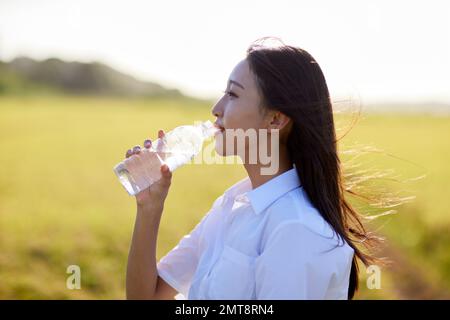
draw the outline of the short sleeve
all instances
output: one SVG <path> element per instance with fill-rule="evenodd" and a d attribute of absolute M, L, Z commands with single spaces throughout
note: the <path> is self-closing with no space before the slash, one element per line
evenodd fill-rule
<path fill-rule="evenodd" d="M 283 299 L 289 300 L 296 299 L 325 299 L 332 275 L 333 265 L 336 262 L 324 251 L 331 248 L 325 245 L 326 239 L 310 230 L 301 223 L 297 221 L 295 222 L 286 222 L 278 226 L 269 237 L 263 251 L 256 261 L 255 268 L 256 290 L 256 297 L 258 300 Z"/>
<path fill-rule="evenodd" d="M 176 246 L 163 257 L 159 261 L 157 264 L 157 269 L 159 276 L 185 297 L 187 298 L 192 279 L 197 269 L 200 256 L 199 247 L 199 240 L 204 229 L 205 224 L 212 211 L 212 208 L 194 228 L 191 232 L 183 237 Z M 214 202 L 213 209 L 218 202 L 221 198 L 219 198 Z"/>

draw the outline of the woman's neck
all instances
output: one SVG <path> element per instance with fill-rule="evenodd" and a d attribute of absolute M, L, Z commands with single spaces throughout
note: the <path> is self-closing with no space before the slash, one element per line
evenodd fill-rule
<path fill-rule="evenodd" d="M 293 168 L 293 165 L 290 159 L 286 146 L 280 145 L 279 154 L 278 165 L 278 169 L 275 173 L 271 174 L 262 174 L 262 168 L 267 167 L 267 165 L 263 165 L 259 163 L 254 164 L 244 163 L 244 166 L 246 170 L 252 185 L 253 190 L 254 189 L 275 177 Z"/>

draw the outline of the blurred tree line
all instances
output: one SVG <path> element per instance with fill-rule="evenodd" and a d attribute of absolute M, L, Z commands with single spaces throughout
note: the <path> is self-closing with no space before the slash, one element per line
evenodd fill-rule
<path fill-rule="evenodd" d="M 43 61 L 39 61 L 24 57 L 19 57 L 9 62 L 4 62 L 0 61 L 0 95 L 19 95 L 39 93 L 89 95 L 95 95 L 137 97 L 156 97 L 160 96 L 169 97 L 179 97 L 183 96 L 178 90 L 166 88 L 156 83 L 141 81 L 131 76 L 120 72 L 106 65 L 96 62 L 90 63 L 72 62 L 68 62 L 55 58 L 51 58 Z"/>

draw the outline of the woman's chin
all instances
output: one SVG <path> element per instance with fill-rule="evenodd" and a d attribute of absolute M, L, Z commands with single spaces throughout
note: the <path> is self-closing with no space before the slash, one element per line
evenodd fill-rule
<path fill-rule="evenodd" d="M 229 156 L 233 156 L 234 155 L 233 150 L 226 150 L 226 144 L 224 140 L 224 135 L 221 133 L 220 133 L 215 136 L 215 150 L 217 154 L 223 157 Z"/>
<path fill-rule="evenodd" d="M 224 148 L 220 145 L 219 146 L 216 140 L 215 149 L 215 150 L 218 155 L 224 157 L 225 155 L 226 157 L 225 152 Z"/>

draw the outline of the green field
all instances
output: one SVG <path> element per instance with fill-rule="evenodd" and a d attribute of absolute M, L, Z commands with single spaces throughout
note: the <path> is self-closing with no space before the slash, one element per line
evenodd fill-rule
<path fill-rule="evenodd" d="M 212 118 L 209 105 L 183 99 L 135 100 L 99 98 L 51 97 L 2 97 L 0 104 L 0 299 L 16 298 L 23 299 L 124 299 L 125 269 L 135 213 L 134 199 L 126 194 L 113 173 L 112 167 L 123 158 L 126 149 L 142 142 L 147 137 L 154 138 L 159 128 L 167 130 L 179 125 Z M 383 253 L 389 255 L 395 264 L 383 269 L 381 290 L 365 290 L 365 269 L 361 270 L 361 291 L 357 298 L 448 298 L 450 285 L 450 220 L 447 211 L 450 206 L 447 185 L 450 180 L 450 139 L 450 118 L 446 117 L 393 115 L 365 115 L 342 141 L 342 147 L 356 144 L 373 145 L 386 151 L 365 156 L 366 165 L 392 169 L 403 180 L 426 175 L 425 178 L 393 184 L 394 188 L 416 196 L 414 201 L 400 207 L 397 214 L 380 218 L 375 224 L 388 239 L 388 246 Z M 195 225 L 217 197 L 229 186 L 245 176 L 243 168 L 237 165 L 187 165 L 174 172 L 173 182 L 166 204 L 158 239 L 158 258 L 167 252 Z M 66 289 L 66 268 L 73 263 L 81 268 L 81 290 Z M 343 118 L 337 123 L 344 131 L 348 122 Z"/>

